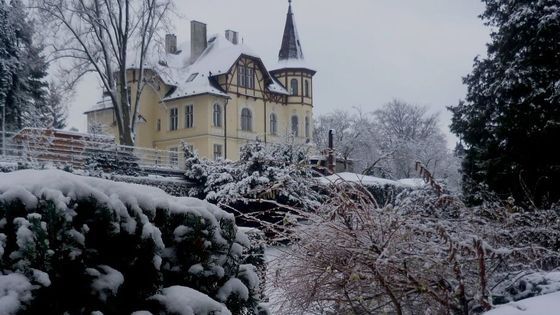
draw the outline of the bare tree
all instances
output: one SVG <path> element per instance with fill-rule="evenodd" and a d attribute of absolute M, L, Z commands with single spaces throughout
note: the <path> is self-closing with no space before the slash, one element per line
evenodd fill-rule
<path fill-rule="evenodd" d="M 448 152 L 445 138 L 442 132 L 438 127 L 439 119 L 437 114 L 429 114 L 427 108 L 411 104 L 398 100 L 393 100 L 385 105 L 380 109 L 373 113 L 375 124 L 379 131 L 382 140 L 380 144 L 384 151 L 394 152 L 392 163 L 393 163 L 394 177 L 399 178 L 412 177 L 415 173 L 414 166 L 417 160 L 421 162 L 436 176 L 439 176 L 438 168 L 448 156 Z"/>
<path fill-rule="evenodd" d="M 71 88 L 86 74 L 92 72 L 97 74 L 105 91 L 108 92 L 114 111 L 121 144 L 134 145 L 135 126 L 140 104 L 140 97 L 147 82 L 145 64 L 149 50 L 155 41 L 154 38 L 161 27 L 172 4 L 171 0 L 120 0 L 116 1 L 102 0 L 31 0 L 32 7 L 36 9 L 45 27 L 51 33 L 49 37 L 53 60 L 65 59 L 70 60 L 70 66 L 65 68 L 65 76 Z M 133 63 L 138 72 L 138 86 L 135 97 L 131 97 L 131 92 L 127 83 L 127 70 Z"/>
<path fill-rule="evenodd" d="M 533 219 L 543 226 L 543 230 L 554 230 L 556 223 L 548 216 L 558 216 L 554 211 L 547 211 L 546 215 L 535 213 L 517 214 L 500 207 L 467 208 L 458 198 L 447 195 L 439 197 L 430 190 L 419 190 L 402 195 L 395 203 L 381 208 L 365 188 L 358 184 L 340 181 L 328 188 L 332 194 L 315 213 L 299 212 L 306 224 L 295 228 L 292 245 L 275 255 L 275 260 L 269 266 L 273 272 L 270 277 L 274 290 L 274 305 L 280 314 L 427 314 L 479 314 L 491 308 L 494 298 L 502 293 L 494 288 L 517 275 L 557 268 L 558 252 L 554 246 L 542 246 L 557 236 L 543 236 L 544 242 L 534 235 L 534 228 L 522 226 Z M 555 263 L 545 266 L 550 261 Z"/>

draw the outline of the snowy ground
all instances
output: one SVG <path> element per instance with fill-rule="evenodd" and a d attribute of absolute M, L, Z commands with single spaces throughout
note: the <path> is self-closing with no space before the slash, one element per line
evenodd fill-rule
<path fill-rule="evenodd" d="M 534 297 L 510 303 L 500 306 L 495 309 L 484 314 L 485 315 L 556 315 L 560 314 L 560 292 L 557 292 Z"/>
<path fill-rule="evenodd" d="M 265 295 L 269 300 L 267 304 L 272 314 L 277 315 L 284 315 L 280 312 L 279 307 L 282 293 L 279 289 L 274 287 L 274 283 L 276 275 L 279 271 L 279 263 L 280 262 L 285 250 L 281 247 L 267 247 L 265 251 L 265 260 L 267 267 Z"/>

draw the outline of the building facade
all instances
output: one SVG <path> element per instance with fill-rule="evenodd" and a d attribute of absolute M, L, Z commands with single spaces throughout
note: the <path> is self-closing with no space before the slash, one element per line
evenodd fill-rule
<path fill-rule="evenodd" d="M 268 70 L 260 57 L 245 44 L 240 42 L 238 33 L 230 30 L 223 35 L 207 36 L 206 25 L 192 20 L 190 43 L 178 46 L 176 36 L 170 33 L 166 36 L 164 52 L 149 57 L 144 68 L 144 76 L 149 84 L 142 90 L 135 139 L 135 146 L 179 152 L 183 141 L 194 147 L 202 157 L 215 158 L 239 159 L 240 147 L 249 141 L 260 140 L 269 143 L 283 142 L 288 137 L 294 137 L 299 143 L 310 143 L 313 130 L 313 77 L 315 73 L 305 62 L 290 2 L 277 65 Z M 100 128 L 119 139 L 111 103 L 103 100 L 86 113 L 89 130 Z M 127 76 L 130 94 L 134 103 L 139 74 L 138 66 L 130 65 Z"/>

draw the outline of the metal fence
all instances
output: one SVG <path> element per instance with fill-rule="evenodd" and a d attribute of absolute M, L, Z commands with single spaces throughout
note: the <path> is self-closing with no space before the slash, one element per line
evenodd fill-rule
<path fill-rule="evenodd" d="M 3 135 L 0 130 L 0 162 L 28 163 L 35 166 L 50 164 L 60 167 L 68 165 L 81 170 L 86 167 L 88 159 L 102 154 L 116 161 L 123 159 L 130 159 L 132 155 L 140 167 L 147 170 L 152 170 L 156 172 L 173 171 L 179 171 L 184 169 L 184 155 L 176 151 L 169 151 L 119 145 L 115 144 L 112 140 L 108 141 L 106 137 L 97 139 L 93 136 L 62 137 L 46 134 L 42 129 L 28 129 L 32 131 L 22 134 L 22 132 L 14 133 L 7 132 Z"/>

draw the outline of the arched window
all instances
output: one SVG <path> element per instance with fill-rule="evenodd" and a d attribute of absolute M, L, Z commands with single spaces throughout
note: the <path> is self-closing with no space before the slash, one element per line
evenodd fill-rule
<path fill-rule="evenodd" d="M 218 104 L 214 104 L 213 113 L 213 125 L 216 127 L 221 127 L 222 125 L 222 110 L 220 105 Z"/>
<path fill-rule="evenodd" d="M 308 140 L 310 137 L 310 120 L 308 116 L 306 116 L 305 119 L 305 136 Z"/>
<path fill-rule="evenodd" d="M 298 95 L 298 83 L 297 79 L 292 79 L 290 83 L 291 91 L 291 95 Z"/>
<path fill-rule="evenodd" d="M 252 131 L 252 115 L 251 111 L 247 108 L 243 108 L 241 114 L 241 129 L 244 131 Z"/>
<path fill-rule="evenodd" d="M 299 124 L 298 120 L 298 116 L 294 115 L 293 117 L 292 115 L 291 122 L 292 134 L 297 137 L 298 135 Z"/>
<path fill-rule="evenodd" d="M 270 116 L 270 132 L 272 135 L 276 135 L 277 133 L 277 123 L 278 125 L 277 117 L 275 113 L 271 113 Z"/>
<path fill-rule="evenodd" d="M 305 97 L 310 97 L 309 86 L 309 81 L 307 80 L 305 80 L 304 85 L 304 93 Z"/>

